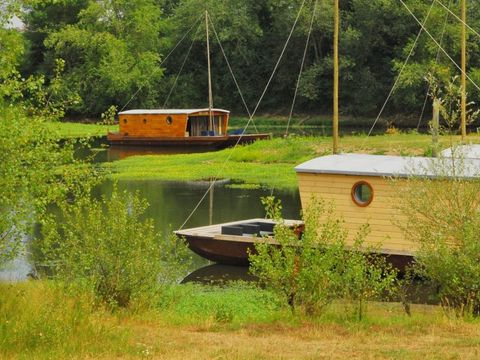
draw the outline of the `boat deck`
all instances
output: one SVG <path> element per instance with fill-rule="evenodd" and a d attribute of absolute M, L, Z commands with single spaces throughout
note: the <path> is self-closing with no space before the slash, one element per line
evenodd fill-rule
<path fill-rule="evenodd" d="M 178 236 L 210 238 L 214 240 L 230 241 L 245 242 L 251 243 L 253 237 L 265 235 L 273 239 L 267 232 L 262 231 L 258 234 L 248 234 L 238 235 L 222 234 L 222 227 L 253 223 L 260 223 L 279 224 L 276 221 L 262 218 L 253 218 L 255 219 L 250 219 L 232 222 L 211 225 L 187 229 L 175 231 Z M 303 221 L 297 220 L 284 220 L 284 224 L 289 227 L 298 227 L 303 225 Z"/>

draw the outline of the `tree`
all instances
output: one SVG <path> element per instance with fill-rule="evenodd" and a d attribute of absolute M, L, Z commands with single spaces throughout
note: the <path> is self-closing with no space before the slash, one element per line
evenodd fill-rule
<path fill-rule="evenodd" d="M 34 99 L 47 99 L 41 78 L 30 78 L 26 80 L 19 75 L 18 68 L 23 49 L 23 42 L 17 42 L 21 37 L 17 30 L 2 27 L 10 16 L 10 12 L 2 12 L 0 18 L 0 38 L 6 41 L 0 43 L 0 152 L 1 156 L 0 167 L 0 209 L 2 213 L 0 220 L 0 266 L 17 255 L 22 247 L 22 239 L 31 233 L 33 224 L 40 220 L 50 204 L 63 201 L 73 196 L 81 196 L 93 182 L 92 174 L 94 170 L 86 164 L 75 159 L 72 141 L 59 144 L 56 133 L 47 125 L 51 119 L 45 109 L 45 102 L 40 108 L 36 108 Z M 24 99 L 25 94 L 29 95 L 29 102 Z"/>
<path fill-rule="evenodd" d="M 81 104 L 70 107 L 70 111 L 86 114 L 98 115 L 112 105 L 122 108 L 136 92 L 137 94 L 130 106 L 150 107 L 154 105 L 157 94 L 157 87 L 162 75 L 162 70 L 159 66 L 160 61 L 159 50 L 159 34 L 162 23 L 160 9 L 153 0 L 129 1 L 89 1 L 87 7 L 79 12 L 77 22 L 49 32 L 45 44 L 51 58 L 62 58 L 65 62 L 65 81 L 69 88 L 75 90 L 83 100 Z"/>

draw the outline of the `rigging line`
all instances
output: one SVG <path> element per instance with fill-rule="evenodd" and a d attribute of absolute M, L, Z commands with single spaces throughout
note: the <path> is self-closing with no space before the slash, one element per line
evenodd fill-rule
<path fill-rule="evenodd" d="M 283 48 L 276 64 L 272 73 L 262 94 L 252 114 L 252 118 L 256 112 L 271 82 L 283 56 L 286 49 L 290 40 L 294 30 L 298 21 L 306 0 L 303 0 L 296 18 L 290 32 L 285 44 Z"/>
<path fill-rule="evenodd" d="M 309 42 L 313 27 L 313 24 L 316 12 L 317 4 L 318 0 L 315 0 L 314 7 L 311 20 L 307 37 L 304 50 L 300 68 L 297 80 L 293 99 L 290 111 L 286 129 L 285 134 L 285 136 L 288 136 L 288 133 L 292 117 L 293 112 L 298 91 L 300 81 L 305 61 L 308 48 Z"/>
<path fill-rule="evenodd" d="M 422 26 L 424 30 L 434 42 L 442 51 L 461 73 L 465 75 L 467 79 L 471 82 L 476 89 L 480 91 L 480 86 L 476 84 L 474 80 L 465 72 L 462 69 L 455 61 L 438 42 L 430 33 L 419 21 L 418 19 L 412 12 L 404 2 L 403 0 L 399 0 L 404 6 L 413 18 Z"/>
<path fill-rule="evenodd" d="M 200 22 L 194 34 L 192 41 L 188 50 L 185 56 L 182 64 L 171 88 L 166 98 L 162 107 L 164 109 L 178 81 L 180 75 L 185 65 L 192 48 L 195 42 L 195 38 L 200 28 L 201 23 Z"/>
<path fill-rule="evenodd" d="M 376 118 L 367 135 L 367 139 L 370 136 L 373 130 L 381 116 L 387 104 L 394 92 L 404 70 L 407 64 L 411 57 L 421 35 L 424 28 L 423 26 L 427 21 L 430 15 L 434 5 L 435 0 L 433 0 L 427 13 L 423 21 L 422 27 L 419 30 L 416 37 L 414 42 L 396 78 L 392 87 L 389 92 L 386 99 L 381 108 L 379 113 Z"/>
<path fill-rule="evenodd" d="M 183 41 L 186 37 L 194 28 L 197 23 L 201 20 L 202 16 L 200 16 L 189 29 L 177 43 L 171 50 L 162 60 L 159 65 L 160 68 L 166 61 L 170 56 L 177 48 Z M 134 94 L 121 109 L 120 112 L 124 110 L 129 103 L 135 98 L 144 86 L 142 84 L 137 91 Z"/>
<path fill-rule="evenodd" d="M 232 69 L 220 40 L 217 32 L 216 31 L 213 21 L 208 13 L 208 17 L 212 26 L 212 28 L 222 53 L 225 60 L 228 68 L 235 84 L 238 92 L 241 98 L 243 104 L 246 110 L 249 117 L 251 116 L 251 114 L 242 92 L 235 76 Z M 258 130 L 254 122 L 253 124 L 256 132 L 258 133 Z"/>
<path fill-rule="evenodd" d="M 440 5 L 453 16 L 463 24 L 472 32 L 479 37 L 480 37 L 480 33 L 478 32 L 465 22 L 459 17 L 440 1 L 438 0 L 434 0 Z"/>
<path fill-rule="evenodd" d="M 294 30 L 298 21 L 306 0 L 303 0 L 291 30 L 275 66 L 271 75 L 262 94 L 259 99 L 256 106 L 251 114 L 247 123 L 244 128 L 244 131 L 242 132 L 226 158 L 217 174 L 211 182 L 210 185 L 182 225 L 179 227 L 180 231 L 185 226 L 204 200 L 209 192 L 215 184 L 226 165 L 232 156 L 254 116 L 271 82 L 281 60 L 284 54 L 286 48 L 290 40 Z"/>
<path fill-rule="evenodd" d="M 428 95 L 431 87 L 429 83 L 428 86 L 426 93 L 425 98 L 422 109 L 417 126 L 416 130 L 418 131 L 426 108 L 426 105 L 428 101 Z M 444 36 L 446 31 L 446 27 L 448 20 L 449 13 L 446 13 L 441 36 L 440 39 L 440 44 L 442 44 Z M 440 59 L 440 49 L 437 49 L 437 52 L 435 60 L 435 64 L 439 64 L 438 63 Z M 449 0 L 449 7 L 451 6 L 452 0 Z"/>

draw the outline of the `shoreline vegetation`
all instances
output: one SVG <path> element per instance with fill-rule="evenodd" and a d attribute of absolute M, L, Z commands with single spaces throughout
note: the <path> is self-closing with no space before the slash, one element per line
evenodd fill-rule
<path fill-rule="evenodd" d="M 134 156 L 104 164 L 104 168 L 111 171 L 111 177 L 117 180 L 130 180 L 143 179 L 169 181 L 200 181 L 214 178 L 228 179 L 233 183 L 228 186 L 247 188 L 270 187 L 287 190 L 293 190 L 298 186 L 294 170 L 295 166 L 314 157 L 329 154 L 331 150 L 331 136 L 306 136 L 292 135 L 288 138 L 278 137 L 235 148 L 201 153 Z M 421 134 L 415 131 L 405 132 L 396 129 L 388 133 L 368 137 L 363 133 L 342 136 L 340 140 L 341 151 L 346 153 L 353 152 L 371 154 L 417 156 L 431 156 L 431 135 Z M 89 138 L 103 136 L 109 131 L 117 130 L 117 125 L 107 125 L 64 122 L 56 122 L 49 125 L 58 138 L 73 138 L 78 137 Z M 273 118 L 261 117 L 257 125 L 259 130 L 270 121 L 272 126 L 284 129 L 286 118 Z M 445 148 L 460 142 L 460 136 L 440 136 L 440 148 Z M 480 142 L 480 134 L 470 133 L 468 141 L 474 143 Z M 234 123 L 238 126 L 246 124 L 247 118 L 235 118 Z M 306 118 L 296 119 L 292 126 L 296 126 Z M 322 115 L 316 119 L 323 119 Z"/>
<path fill-rule="evenodd" d="M 100 124 L 96 119 L 74 120 L 67 120 L 50 123 L 51 129 L 58 133 L 59 138 L 84 137 L 96 137 L 105 136 L 108 131 L 118 131 L 118 124 Z M 290 123 L 291 130 L 296 130 L 301 129 L 308 134 L 312 128 L 316 133 L 324 131 L 327 135 L 331 130 L 332 119 L 330 115 L 315 114 L 293 116 Z M 259 131 L 268 132 L 274 131 L 283 134 L 288 124 L 288 117 L 281 115 L 271 115 L 268 114 L 256 116 L 248 127 L 248 132 L 255 133 L 255 126 Z M 368 117 L 360 117 L 344 116 L 341 120 L 342 127 L 347 128 L 353 131 L 360 129 L 363 131 L 368 131 L 375 119 Z M 375 128 L 383 130 L 392 126 L 397 126 L 401 128 L 412 128 L 416 127 L 418 120 L 413 121 L 406 118 L 402 118 L 397 121 L 388 119 L 379 119 Z M 248 117 L 244 116 L 230 116 L 229 127 L 232 130 L 243 129 L 248 121 Z M 428 122 L 424 119 L 424 126 Z"/>
<path fill-rule="evenodd" d="M 341 302 L 335 304 L 323 316 L 315 318 L 293 313 L 287 308 L 279 306 L 269 292 L 242 285 L 222 288 L 188 284 L 173 286 L 158 300 L 158 306 L 153 309 L 137 304 L 113 312 L 94 305 L 88 293 L 74 296 L 62 291 L 61 287 L 45 280 L 0 285 L 0 313 L 2 321 L 0 328 L 0 358 L 18 359 L 25 358 L 45 359 L 50 358 L 87 358 L 108 359 L 112 358 L 203 359 L 220 358 L 237 359 L 320 358 L 385 358 L 408 359 L 443 358 L 476 359 L 480 354 L 480 328 L 478 320 L 458 319 L 434 305 L 412 305 L 410 317 L 405 314 L 400 303 L 369 303 L 367 317 L 360 322 L 349 319 Z"/>
<path fill-rule="evenodd" d="M 314 157 L 329 154 L 331 150 L 331 137 L 308 137 L 292 136 L 288 138 L 276 138 L 261 141 L 231 149 L 202 153 L 167 155 L 132 156 L 121 160 L 106 164 L 105 167 L 112 171 L 111 175 L 114 179 L 121 180 L 150 179 L 170 181 L 196 181 L 214 178 L 229 179 L 238 186 L 250 187 L 257 186 L 274 187 L 278 189 L 292 190 L 297 187 L 297 181 L 294 169 L 295 166 Z M 340 142 L 342 152 L 354 152 L 383 155 L 424 156 L 431 156 L 431 136 L 414 132 L 408 133 L 385 134 L 367 137 L 366 135 L 352 135 L 341 137 Z M 446 148 L 460 141 L 460 137 L 442 136 L 440 140 L 440 148 Z M 475 142 L 480 142 L 480 135 L 471 135 L 468 141 Z"/>

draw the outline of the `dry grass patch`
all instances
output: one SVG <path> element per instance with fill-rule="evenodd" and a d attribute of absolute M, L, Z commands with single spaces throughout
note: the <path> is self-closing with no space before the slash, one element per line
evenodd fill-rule
<path fill-rule="evenodd" d="M 480 358 L 480 328 L 477 321 L 470 323 L 446 317 L 438 307 L 430 306 L 413 306 L 414 315 L 411 319 L 402 314 L 400 305 L 396 305 L 393 313 L 391 304 L 386 308 L 382 304 L 371 306 L 369 321 L 360 323 L 344 321 L 340 323 L 336 320 L 326 318 L 315 322 L 304 318 L 300 324 L 281 323 L 244 325 L 237 329 L 233 329 L 227 325 L 220 325 L 212 322 L 209 329 L 207 324 L 173 326 L 166 324 L 159 318 L 148 323 L 131 320 L 123 324 L 132 331 L 136 342 L 145 346 L 152 358 L 159 359 L 319 359 L 323 358 L 334 359 L 382 359 L 386 358 L 403 359 L 474 359 Z"/>

